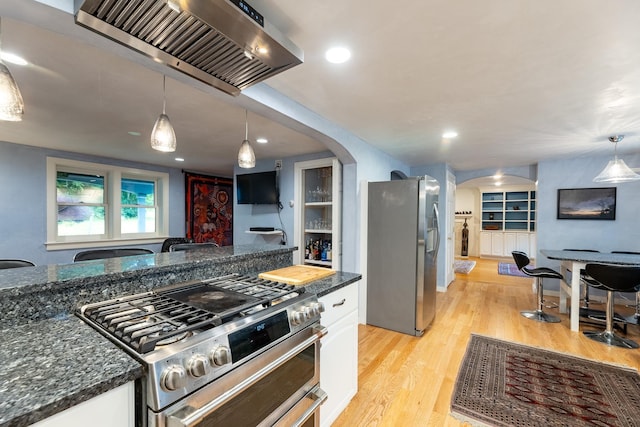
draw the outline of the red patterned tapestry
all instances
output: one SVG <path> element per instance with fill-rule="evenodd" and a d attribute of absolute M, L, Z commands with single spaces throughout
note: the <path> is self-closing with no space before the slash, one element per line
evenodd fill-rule
<path fill-rule="evenodd" d="M 186 193 L 186 210 L 187 228 L 186 237 L 197 243 L 214 242 L 221 246 L 233 245 L 233 179 L 185 173 Z"/>

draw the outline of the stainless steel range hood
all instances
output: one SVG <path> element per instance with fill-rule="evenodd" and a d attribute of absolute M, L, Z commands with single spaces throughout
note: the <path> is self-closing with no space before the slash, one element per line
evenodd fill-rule
<path fill-rule="evenodd" d="M 269 23 L 256 11 L 243 0 L 74 0 L 75 18 L 77 23 L 225 92 L 236 96 L 244 89 L 303 62 L 303 52 Z"/>

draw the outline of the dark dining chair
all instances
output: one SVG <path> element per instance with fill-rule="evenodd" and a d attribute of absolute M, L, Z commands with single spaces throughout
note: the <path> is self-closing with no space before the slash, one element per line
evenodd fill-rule
<path fill-rule="evenodd" d="M 606 325 L 604 331 L 584 331 L 583 334 L 593 340 L 612 346 L 635 349 L 640 347 L 635 341 L 625 338 L 619 336 L 614 333 L 614 292 L 631 292 L 640 290 L 640 267 L 600 264 L 586 264 L 585 271 L 607 291 L 606 310 Z"/>
<path fill-rule="evenodd" d="M 636 292 L 635 305 L 632 305 L 635 307 L 635 311 L 633 315 L 625 318 L 625 322 L 632 324 L 640 324 L 640 291 Z M 640 255 L 640 252 L 628 251 L 612 251 L 612 253 L 625 254 Z"/>
<path fill-rule="evenodd" d="M 161 250 L 162 253 L 166 252 L 170 252 L 170 249 L 172 245 L 188 243 L 191 243 L 191 240 L 183 237 L 173 237 L 165 239 L 162 245 Z"/>
<path fill-rule="evenodd" d="M 36 265 L 32 262 L 27 260 L 17 259 L 0 259 L 0 269 L 8 269 L 26 267 L 31 267 Z"/>
<path fill-rule="evenodd" d="M 527 318 L 541 322 L 554 323 L 559 323 L 560 319 L 543 311 L 544 302 L 543 289 L 543 278 L 564 279 L 561 274 L 550 268 L 545 267 L 531 268 L 526 268 L 530 263 L 530 259 L 526 253 L 518 251 L 513 251 L 512 254 L 514 260 L 518 268 L 523 274 L 536 279 L 537 299 L 538 309 L 531 311 L 522 311 L 521 315 Z"/>
<path fill-rule="evenodd" d="M 187 243 L 175 244 L 170 246 L 170 252 L 184 251 L 204 249 L 216 247 L 220 247 L 217 243 L 213 242 L 207 242 L 205 243 Z"/>
<path fill-rule="evenodd" d="M 117 248 L 115 249 L 99 249 L 83 251 L 76 253 L 73 260 L 75 262 L 100 259 L 104 259 L 140 255 L 151 254 L 155 253 L 152 250 L 144 248 Z"/>

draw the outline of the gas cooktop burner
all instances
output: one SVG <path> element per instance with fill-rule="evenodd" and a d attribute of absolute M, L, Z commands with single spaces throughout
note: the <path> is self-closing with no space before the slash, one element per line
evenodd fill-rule
<path fill-rule="evenodd" d="M 258 298 L 231 290 L 227 290 L 207 283 L 203 283 L 183 290 L 168 292 L 160 292 L 163 295 L 204 310 L 216 314 L 223 319 L 234 315 L 259 304 L 268 304 L 270 300 L 262 298 Z"/>

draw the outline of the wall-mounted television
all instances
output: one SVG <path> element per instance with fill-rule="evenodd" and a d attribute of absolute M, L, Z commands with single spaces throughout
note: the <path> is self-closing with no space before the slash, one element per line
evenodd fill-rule
<path fill-rule="evenodd" d="M 279 195 L 276 171 L 264 172 L 238 175 L 236 176 L 237 200 L 237 204 L 277 204 L 279 201 Z"/>

